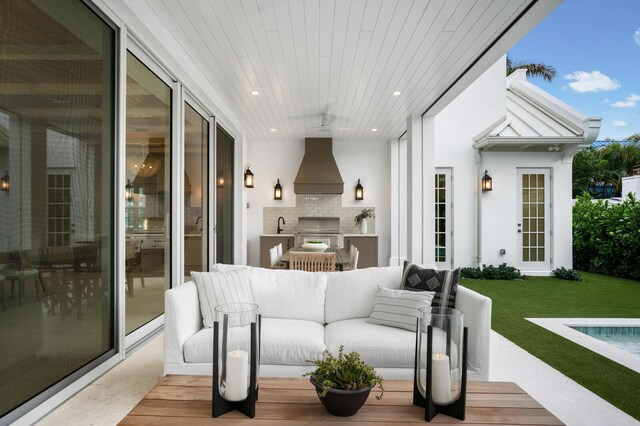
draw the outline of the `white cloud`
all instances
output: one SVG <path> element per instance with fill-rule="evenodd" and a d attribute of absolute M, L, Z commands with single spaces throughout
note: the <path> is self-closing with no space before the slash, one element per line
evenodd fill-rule
<path fill-rule="evenodd" d="M 576 71 L 576 72 L 563 76 L 568 80 L 575 80 L 568 84 L 574 90 L 581 93 L 586 92 L 593 92 L 608 91 L 617 89 L 621 86 L 618 81 L 607 76 L 599 71 L 585 72 L 587 71 Z"/>
<path fill-rule="evenodd" d="M 610 101 L 611 100 L 607 98 L 606 100 L 605 98 L 603 102 L 605 103 L 609 103 Z"/>
<path fill-rule="evenodd" d="M 640 46 L 640 28 L 637 30 L 636 30 L 633 37 L 635 42 Z"/>
<path fill-rule="evenodd" d="M 640 95 L 634 94 L 632 94 L 627 97 L 626 97 L 624 101 L 617 101 L 610 104 L 611 106 L 621 108 L 628 108 L 635 107 L 637 102 L 640 101 Z"/>
<path fill-rule="evenodd" d="M 614 126 L 619 127 L 623 127 L 627 126 L 627 123 L 625 121 L 621 120 L 614 120 L 613 125 Z"/>

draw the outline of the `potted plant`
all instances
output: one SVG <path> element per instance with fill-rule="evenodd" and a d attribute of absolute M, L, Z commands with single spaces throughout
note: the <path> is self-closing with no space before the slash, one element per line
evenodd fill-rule
<path fill-rule="evenodd" d="M 382 378 L 371 365 L 362 362 L 358 352 L 345 353 L 342 345 L 336 358 L 326 349 L 322 360 L 308 361 L 317 367 L 314 371 L 304 374 L 304 376 L 310 376 L 310 381 L 316 388 L 317 393 L 325 408 L 332 414 L 338 416 L 352 416 L 359 410 L 366 401 L 372 388 L 377 386 L 381 392 L 375 399 L 382 399 L 384 391 Z"/>
<path fill-rule="evenodd" d="M 355 216 L 354 221 L 355 225 L 360 227 L 360 234 L 367 234 L 367 218 L 375 218 L 374 208 L 364 208 L 359 214 Z"/>

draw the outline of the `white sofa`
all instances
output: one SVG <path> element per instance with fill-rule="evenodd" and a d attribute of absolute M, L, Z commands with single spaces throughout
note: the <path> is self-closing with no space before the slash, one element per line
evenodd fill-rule
<path fill-rule="evenodd" d="M 398 289 L 401 284 L 402 267 L 364 268 L 346 272 L 321 273 L 257 268 L 248 267 L 249 281 L 253 299 L 262 315 L 261 376 L 297 377 L 313 368 L 305 360 L 321 358 L 324 348 L 336 353 L 340 345 L 344 345 L 346 351 L 359 351 L 364 362 L 372 364 L 381 375 L 388 379 L 411 379 L 413 375 L 415 333 L 407 330 L 367 323 L 367 319 L 373 307 L 378 286 Z M 167 292 L 165 296 L 165 343 L 164 374 L 212 375 L 212 329 L 204 327 L 195 283 L 190 281 Z M 491 299 L 459 285 L 455 307 L 464 313 L 464 321 L 469 330 L 467 363 L 469 380 L 487 380 L 489 372 L 489 336 L 491 324 Z"/>

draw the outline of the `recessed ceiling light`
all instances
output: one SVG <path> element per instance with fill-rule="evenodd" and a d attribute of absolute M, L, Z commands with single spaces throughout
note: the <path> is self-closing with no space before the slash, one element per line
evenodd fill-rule
<path fill-rule="evenodd" d="M 257 91 L 252 91 L 251 94 L 255 96 L 258 96 L 259 94 L 259 92 Z"/>
<path fill-rule="evenodd" d="M 278 130 L 274 128 L 271 128 L 270 130 L 271 132 L 275 132 Z"/>
<path fill-rule="evenodd" d="M 377 132 L 378 129 L 376 128 L 372 128 L 371 131 L 373 132 Z"/>
<path fill-rule="evenodd" d="M 398 96 L 402 93 L 399 91 L 395 91 L 394 90 L 393 95 Z"/>

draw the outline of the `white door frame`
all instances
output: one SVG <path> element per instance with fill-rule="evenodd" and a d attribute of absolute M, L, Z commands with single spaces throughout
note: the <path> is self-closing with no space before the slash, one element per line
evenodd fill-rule
<path fill-rule="evenodd" d="M 552 202 L 552 189 L 551 185 L 552 173 L 550 168 L 517 168 L 517 234 L 518 268 L 524 271 L 551 271 L 552 251 Z M 539 191 L 538 187 L 539 182 L 529 186 L 530 190 L 527 195 L 531 197 L 528 202 L 528 223 L 525 223 L 523 217 L 525 213 L 523 204 L 525 200 L 523 192 L 523 175 L 543 175 L 543 205 L 538 201 Z M 543 259 L 539 261 L 540 252 L 539 248 L 543 248 Z M 543 206 L 543 217 L 540 217 L 538 209 Z M 525 242 L 529 248 L 529 252 L 525 253 L 524 246 Z M 544 232 L 539 230 L 540 225 L 544 225 Z M 539 240 L 541 235 L 544 239 L 541 246 Z M 535 253 L 533 247 L 539 247 Z M 534 221 L 531 216 L 539 219 Z"/>

